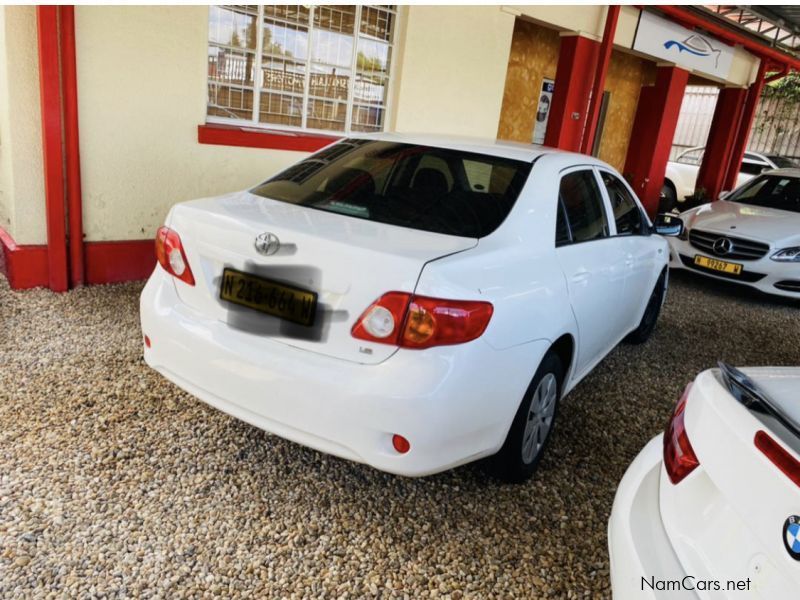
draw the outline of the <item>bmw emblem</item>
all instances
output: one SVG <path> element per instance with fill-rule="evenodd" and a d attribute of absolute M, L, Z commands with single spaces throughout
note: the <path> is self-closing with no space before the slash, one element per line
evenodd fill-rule
<path fill-rule="evenodd" d="M 263 255 L 272 255 L 278 252 L 281 244 L 277 236 L 269 232 L 265 232 L 260 234 L 256 237 L 254 245 L 257 252 Z"/>
<path fill-rule="evenodd" d="M 800 561 L 800 516 L 792 515 L 786 519 L 783 528 L 783 539 L 786 550 L 793 559 Z"/>

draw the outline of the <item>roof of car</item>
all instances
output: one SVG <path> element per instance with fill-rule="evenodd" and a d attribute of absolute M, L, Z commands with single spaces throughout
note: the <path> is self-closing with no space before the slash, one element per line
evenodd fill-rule
<path fill-rule="evenodd" d="M 778 175 L 787 176 L 795 178 L 800 178 L 800 168 L 780 168 L 776 169 L 771 169 L 762 173 L 763 174 L 771 174 Z"/>
<path fill-rule="evenodd" d="M 601 161 L 585 155 L 577 154 L 546 146 L 486 138 L 451 135 L 416 133 L 353 133 L 347 137 L 358 139 L 373 139 L 430 146 L 479 153 L 530 162 L 545 154 L 573 155 L 583 163 L 606 164 Z"/>

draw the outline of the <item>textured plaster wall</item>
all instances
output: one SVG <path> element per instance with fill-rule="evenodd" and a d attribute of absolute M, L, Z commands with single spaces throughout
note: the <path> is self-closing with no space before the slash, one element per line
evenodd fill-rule
<path fill-rule="evenodd" d="M 606 161 L 621 172 L 624 165 L 641 88 L 654 76 L 655 63 L 618 50 L 613 50 L 605 82 L 605 90 L 611 93 L 599 150 L 599 158 Z"/>
<path fill-rule="evenodd" d="M 10 234 L 18 244 L 46 244 L 45 208 L 42 163 L 41 126 L 38 72 L 38 59 L 35 6 L 6 6 L 0 8 L 0 226 Z"/>
<path fill-rule="evenodd" d="M 505 84 L 502 107 L 497 135 L 501 139 L 531 143 L 536 112 L 543 78 L 554 79 L 558 58 L 560 39 L 557 31 L 518 18 L 515 24 Z"/>
<path fill-rule="evenodd" d="M 79 111 L 85 234 L 89 241 L 151 238 L 174 203 L 199 197 L 215 195 L 252 186 L 302 157 L 304 153 L 198 144 L 197 126 L 206 120 L 208 7 L 117 7 L 77 6 L 76 15 Z"/>

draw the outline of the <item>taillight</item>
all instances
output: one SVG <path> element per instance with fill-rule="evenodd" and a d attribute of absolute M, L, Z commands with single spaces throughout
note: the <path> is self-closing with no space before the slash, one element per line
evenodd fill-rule
<path fill-rule="evenodd" d="M 758 431 L 755 435 L 754 442 L 757 448 L 781 471 L 793 482 L 800 487 L 800 462 L 794 457 L 776 441 L 763 431 Z"/>
<path fill-rule="evenodd" d="M 493 312 L 493 307 L 489 302 L 449 300 L 418 296 L 403 292 L 388 292 L 374 302 L 358 319 L 351 332 L 353 337 L 373 342 L 390 344 L 402 347 L 420 349 L 443 345 L 459 344 L 476 339 L 485 331 Z"/>
<path fill-rule="evenodd" d="M 156 256 L 159 263 L 167 272 L 191 286 L 195 286 L 195 281 L 184 251 L 181 242 L 179 235 L 173 230 L 166 227 L 160 227 L 157 232 L 155 242 Z"/>
<path fill-rule="evenodd" d="M 675 408 L 664 435 L 664 450 L 663 455 L 665 468 L 672 483 L 677 484 L 699 466 L 699 462 L 690 442 L 685 427 L 685 410 L 687 401 L 692 384 L 690 383 L 685 389 L 681 398 Z"/>

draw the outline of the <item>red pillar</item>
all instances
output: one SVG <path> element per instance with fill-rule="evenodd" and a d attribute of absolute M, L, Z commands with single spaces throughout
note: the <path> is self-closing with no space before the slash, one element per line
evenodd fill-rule
<path fill-rule="evenodd" d="M 657 69 L 655 85 L 642 88 L 629 144 L 624 172 L 630 179 L 633 187 L 648 213 L 652 216 L 657 212 L 667 164 L 677 123 L 683 96 L 689 75 L 688 71 L 676 67 L 662 66 Z"/>
<path fill-rule="evenodd" d="M 599 51 L 598 62 L 594 77 L 589 107 L 587 113 L 586 125 L 581 146 L 581 152 L 588 155 L 592 155 L 594 142 L 603 96 L 605 80 L 613 48 L 613 41 L 620 11 L 620 5 L 610 5 L 607 9 L 603 39 Z"/>
<path fill-rule="evenodd" d="M 703 190 L 706 198 L 716 200 L 724 185 L 734 145 L 742 117 L 747 88 L 725 88 L 720 91 L 712 121 L 711 127 L 706 144 L 706 148 L 696 182 L 696 191 Z"/>
<path fill-rule="evenodd" d="M 593 77 L 599 51 L 599 43 L 584 37 L 575 35 L 561 37 L 559 54 L 552 102 L 545 139 L 545 145 L 576 152 L 580 151 L 581 141 L 586 119 Z"/>
<path fill-rule="evenodd" d="M 756 79 L 748 88 L 742 116 L 738 129 L 722 189 L 731 190 L 735 188 L 743 157 L 746 149 L 759 101 L 763 90 L 766 67 L 766 61 L 762 59 Z"/>
<path fill-rule="evenodd" d="M 55 291 L 66 291 L 68 287 L 68 272 L 67 261 L 65 195 L 64 190 L 64 154 L 62 144 L 62 110 L 60 80 L 58 11 L 56 6 L 38 6 L 37 11 L 40 93 L 43 146 L 43 158 L 48 255 L 48 268 L 49 288 Z"/>

